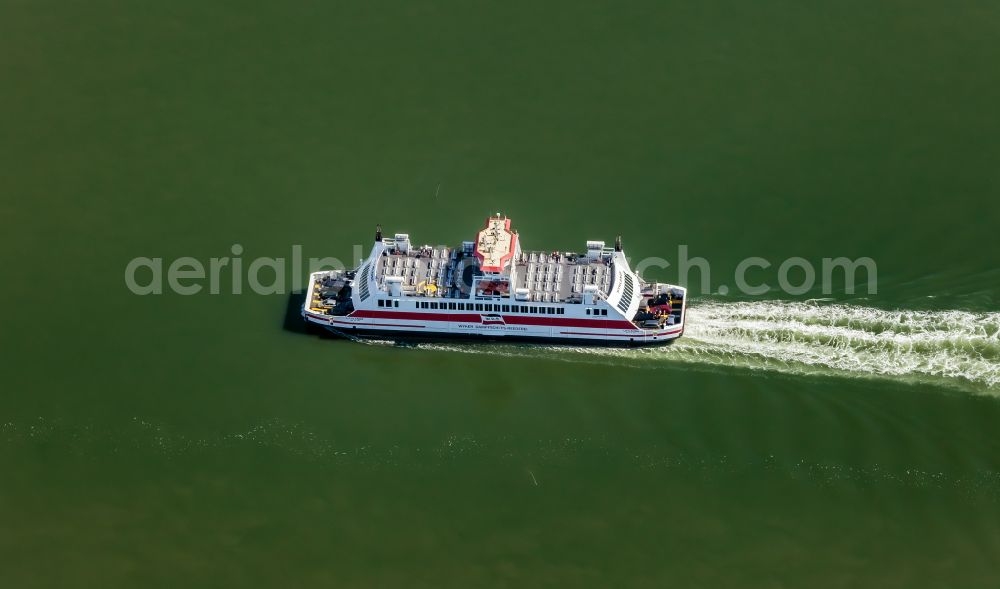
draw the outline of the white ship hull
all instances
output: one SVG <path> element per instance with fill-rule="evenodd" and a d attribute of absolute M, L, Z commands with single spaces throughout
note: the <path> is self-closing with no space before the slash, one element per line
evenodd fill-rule
<path fill-rule="evenodd" d="M 683 335 L 686 308 L 682 308 L 680 323 L 659 329 L 639 329 L 632 323 L 623 319 L 604 319 L 538 316 L 498 313 L 402 311 L 378 309 L 357 310 L 346 316 L 332 316 L 305 311 L 304 317 L 310 324 L 323 328 L 336 335 L 347 337 L 368 337 L 398 339 L 434 339 L 438 338 L 525 341 L 582 345 L 639 346 L 668 344 Z"/>
<path fill-rule="evenodd" d="M 437 339 L 444 338 L 565 343 L 575 345 L 647 346 L 668 344 L 683 335 L 687 301 L 686 290 L 678 286 L 647 282 L 631 270 L 618 240 L 612 250 L 599 241 L 587 242 L 587 253 L 521 251 L 518 233 L 511 230 L 509 218 L 491 217 L 475 242 L 464 242 L 461 249 L 412 247 L 406 234 L 384 239 L 379 229 L 371 255 L 355 270 L 312 273 L 301 315 L 310 324 L 347 338 Z"/>

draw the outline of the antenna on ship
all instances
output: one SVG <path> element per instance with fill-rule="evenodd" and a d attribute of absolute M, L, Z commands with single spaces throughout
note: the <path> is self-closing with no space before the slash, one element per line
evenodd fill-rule
<path fill-rule="evenodd" d="M 622 247 L 621 234 L 616 237 L 614 248 L 616 252 L 620 252 L 622 251 Z"/>
<path fill-rule="evenodd" d="M 376 227 L 375 238 L 375 242 L 378 243 L 382 241 L 382 229 L 380 224 L 377 224 Z"/>

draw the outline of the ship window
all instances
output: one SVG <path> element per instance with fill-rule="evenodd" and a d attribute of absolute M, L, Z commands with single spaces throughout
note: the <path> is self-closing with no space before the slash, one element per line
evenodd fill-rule
<path fill-rule="evenodd" d="M 502 312 L 509 312 L 510 310 L 510 306 L 508 305 L 503 305 L 502 308 Z"/>
<path fill-rule="evenodd" d="M 433 309 L 438 309 L 438 303 L 436 302 L 431 302 L 430 304 L 430 308 Z"/>
<path fill-rule="evenodd" d="M 590 309 L 586 309 L 586 311 L 585 311 L 587 315 L 590 315 L 591 314 L 591 310 Z"/>
<path fill-rule="evenodd" d="M 395 301 L 394 302 L 394 307 L 398 308 L 399 306 L 399 301 L 397 300 Z"/>
<path fill-rule="evenodd" d="M 478 311 L 482 311 L 483 309 L 483 305 L 481 304 L 475 304 L 475 310 Z"/>
<path fill-rule="evenodd" d="M 529 312 L 532 313 L 538 313 L 538 307 L 531 306 Z"/>
<path fill-rule="evenodd" d="M 380 307 L 384 307 L 384 300 L 379 299 L 377 302 L 377 306 Z"/>
<path fill-rule="evenodd" d="M 566 309 L 559 307 L 561 308 L 558 308 L 557 314 L 561 314 L 560 315 L 564 314 L 564 310 Z"/>
<path fill-rule="evenodd" d="M 451 301 L 448 305 L 449 310 L 456 310 L 457 308 L 456 303 L 452 302 Z"/>
<path fill-rule="evenodd" d="M 457 303 L 457 306 L 458 310 L 465 310 L 465 304 L 463 303 Z"/>
<path fill-rule="evenodd" d="M 548 308 L 547 309 L 547 313 L 550 314 L 555 314 L 555 309 L 556 308 L 550 307 Z"/>

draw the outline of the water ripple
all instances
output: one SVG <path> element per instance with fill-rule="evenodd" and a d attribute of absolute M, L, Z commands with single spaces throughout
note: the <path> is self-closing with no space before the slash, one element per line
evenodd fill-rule
<path fill-rule="evenodd" d="M 819 301 L 801 302 L 765 301 L 749 302 L 704 302 L 695 302 L 688 311 L 685 337 L 668 348 L 634 349 L 552 346 L 421 344 L 418 348 L 519 356 L 546 357 L 557 360 L 612 362 L 647 368 L 680 363 L 711 366 L 722 366 L 800 374 L 816 374 L 893 379 L 934 384 L 992 395 L 1000 394 L 1000 312 L 887 310 Z"/>

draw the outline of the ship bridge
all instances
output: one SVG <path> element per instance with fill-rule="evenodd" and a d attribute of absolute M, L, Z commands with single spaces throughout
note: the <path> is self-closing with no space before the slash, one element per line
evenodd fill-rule
<path fill-rule="evenodd" d="M 518 237 L 517 233 L 511 231 L 511 219 L 497 215 L 488 219 L 484 228 L 478 232 L 474 248 L 475 256 L 479 259 L 480 270 L 484 273 L 501 274 L 519 250 Z"/>

